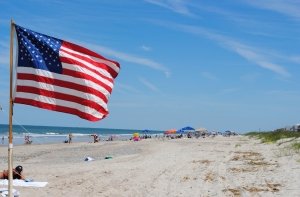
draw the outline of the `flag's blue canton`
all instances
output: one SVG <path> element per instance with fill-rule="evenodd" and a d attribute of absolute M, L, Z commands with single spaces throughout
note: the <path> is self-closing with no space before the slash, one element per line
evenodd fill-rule
<path fill-rule="evenodd" d="M 62 73 L 62 67 L 61 63 L 59 59 L 59 50 L 62 44 L 62 40 L 58 39 L 45 35 L 32 31 L 16 25 L 16 31 L 18 39 L 18 66 L 23 67 L 32 67 L 38 69 L 42 69 L 57 73 Z"/>

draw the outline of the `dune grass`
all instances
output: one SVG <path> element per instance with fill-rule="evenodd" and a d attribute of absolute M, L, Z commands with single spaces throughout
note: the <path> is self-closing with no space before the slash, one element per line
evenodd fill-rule
<path fill-rule="evenodd" d="M 296 152 L 300 152 L 300 143 L 298 142 L 292 144 L 292 147 Z"/>
<path fill-rule="evenodd" d="M 300 132 L 288 131 L 282 129 L 278 129 L 280 130 L 265 132 L 250 132 L 244 135 L 246 135 L 247 136 L 260 138 L 263 143 L 273 143 L 281 139 L 288 138 L 299 138 L 300 136 Z M 299 143 L 296 143 L 295 147 L 296 149 L 300 147 Z"/>

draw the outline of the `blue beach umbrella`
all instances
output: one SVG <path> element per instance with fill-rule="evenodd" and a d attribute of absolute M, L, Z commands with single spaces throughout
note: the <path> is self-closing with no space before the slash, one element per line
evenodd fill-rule
<path fill-rule="evenodd" d="M 184 133 L 184 130 L 180 129 L 175 132 L 177 133 Z"/>
<path fill-rule="evenodd" d="M 189 131 L 195 131 L 195 129 L 189 126 L 182 128 L 179 130 L 177 131 L 180 131 L 182 133 Z"/>
<path fill-rule="evenodd" d="M 183 128 L 181 129 L 183 130 L 187 130 L 191 131 L 192 130 L 196 130 L 193 128 L 188 126 Z"/>

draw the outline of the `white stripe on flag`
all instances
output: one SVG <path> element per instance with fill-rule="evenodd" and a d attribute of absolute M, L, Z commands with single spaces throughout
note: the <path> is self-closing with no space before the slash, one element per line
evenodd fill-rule
<path fill-rule="evenodd" d="M 49 71 L 40 69 L 36 69 L 29 67 L 17 67 L 17 73 L 35 74 L 35 75 L 39 76 L 46 77 L 54 79 L 63 80 L 61 81 L 71 82 L 76 84 L 85 86 L 93 88 L 100 92 L 102 92 L 104 96 L 108 99 L 110 95 L 110 94 L 106 89 L 91 81 L 84 79 L 77 78 L 61 74 L 54 73 Z M 80 92 L 80 89 L 79 90 Z"/>
<path fill-rule="evenodd" d="M 84 113 L 89 114 L 97 118 L 102 119 L 103 115 L 104 114 L 100 113 L 92 108 L 76 103 L 68 101 L 57 99 L 40 95 L 28 93 L 21 92 L 17 92 L 15 97 L 18 98 L 23 98 L 37 101 L 42 102 L 48 104 L 59 106 L 72 108 L 80 111 Z"/>
<path fill-rule="evenodd" d="M 111 74 L 106 70 L 98 67 L 89 62 L 83 60 L 79 58 L 73 56 L 65 52 L 60 50 L 59 53 L 60 57 L 64 57 L 75 60 L 82 63 L 88 67 L 92 69 L 96 70 L 105 76 L 109 78 L 112 78 Z"/>
<path fill-rule="evenodd" d="M 66 94 L 73 96 L 74 96 L 88 100 L 90 100 L 98 104 L 103 107 L 106 111 L 108 111 L 107 104 L 100 98 L 95 95 L 87 93 L 82 93 L 81 91 L 73 90 L 75 89 L 70 89 L 53 85 L 41 82 L 39 82 L 28 80 L 19 80 L 21 79 L 17 80 L 17 86 L 23 86 L 32 87 L 44 90 Z"/>
<path fill-rule="evenodd" d="M 75 51 L 66 47 L 62 46 L 61 49 L 62 49 L 69 52 L 84 56 L 85 57 L 89 58 L 97 62 L 106 64 L 107 65 L 113 69 L 113 71 L 114 69 L 116 73 L 119 73 L 119 68 L 115 63 L 108 60 L 98 58 L 93 56 L 87 55 L 83 53 L 81 53 L 77 51 Z"/>
<path fill-rule="evenodd" d="M 78 72 L 82 72 L 81 73 L 89 75 L 104 83 L 108 86 L 112 88 L 113 88 L 113 83 L 112 83 L 109 81 L 101 77 L 97 74 L 85 68 L 74 64 L 62 63 L 63 68 L 64 68 Z"/>

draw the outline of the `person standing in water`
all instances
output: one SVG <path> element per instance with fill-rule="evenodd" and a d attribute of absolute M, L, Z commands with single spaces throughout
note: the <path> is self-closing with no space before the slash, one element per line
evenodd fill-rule
<path fill-rule="evenodd" d="M 69 133 L 69 141 L 68 139 L 69 144 L 72 143 L 72 137 L 73 137 L 72 133 Z"/>

